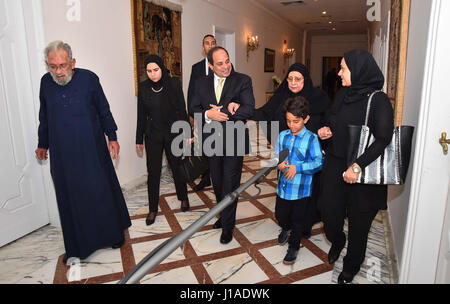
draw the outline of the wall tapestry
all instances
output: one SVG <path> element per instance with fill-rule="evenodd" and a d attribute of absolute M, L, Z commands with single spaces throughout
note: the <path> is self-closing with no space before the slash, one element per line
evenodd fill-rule
<path fill-rule="evenodd" d="M 154 54 L 158 55 L 163 59 L 165 67 L 169 70 L 171 76 L 182 80 L 182 71 L 181 34 L 181 6 L 164 0 L 131 0 L 132 15 L 133 37 L 134 70 L 135 74 L 135 91 L 137 96 L 137 86 L 139 82 L 147 79 L 146 68 L 144 65 L 145 58 L 150 54 Z"/>

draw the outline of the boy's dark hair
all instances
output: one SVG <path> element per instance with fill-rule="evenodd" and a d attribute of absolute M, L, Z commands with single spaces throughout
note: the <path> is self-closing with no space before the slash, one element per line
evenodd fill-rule
<path fill-rule="evenodd" d="M 286 99 L 283 109 L 283 114 L 284 116 L 288 112 L 297 117 L 300 117 L 304 119 L 309 115 L 309 102 L 303 97 L 299 95 L 300 96 L 292 97 Z"/>

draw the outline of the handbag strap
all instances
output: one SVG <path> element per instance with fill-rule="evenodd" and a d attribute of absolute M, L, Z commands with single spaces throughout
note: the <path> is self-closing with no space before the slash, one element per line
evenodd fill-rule
<path fill-rule="evenodd" d="M 378 92 L 380 92 L 380 90 L 375 90 L 377 91 L 372 92 L 370 96 L 368 101 L 366 110 L 365 123 L 364 125 L 368 125 L 368 121 L 370 109 L 371 101 L 372 101 L 372 97 Z"/>

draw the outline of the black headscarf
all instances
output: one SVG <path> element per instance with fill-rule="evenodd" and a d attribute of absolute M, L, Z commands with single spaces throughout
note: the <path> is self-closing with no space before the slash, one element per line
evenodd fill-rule
<path fill-rule="evenodd" d="M 368 51 L 357 49 L 348 52 L 344 54 L 345 62 L 351 73 L 351 85 L 347 90 L 344 99 L 345 102 L 353 102 L 365 99 L 368 94 L 376 90 L 381 90 L 384 83 L 384 77 L 374 58 Z"/>
<path fill-rule="evenodd" d="M 276 103 L 282 105 L 287 98 L 294 97 L 299 95 L 303 97 L 309 101 L 310 105 L 310 114 L 315 114 L 323 112 L 329 105 L 329 99 L 325 95 L 323 91 L 314 87 L 313 83 L 308 70 L 303 64 L 299 63 L 295 63 L 290 66 L 284 79 L 278 88 L 275 92 L 273 98 L 275 99 Z M 295 71 L 301 73 L 304 79 L 304 82 L 302 90 L 294 94 L 289 88 L 287 79 L 289 75 L 292 71 Z"/>
<path fill-rule="evenodd" d="M 325 112 L 325 110 L 329 107 L 330 103 L 328 96 L 321 89 L 313 87 L 313 83 L 308 70 L 302 63 L 295 63 L 290 66 L 284 79 L 269 101 L 262 107 L 256 110 L 253 119 L 259 121 L 279 121 L 280 131 L 287 129 L 287 124 L 282 109 L 286 99 L 300 95 L 307 99 L 309 103 L 310 113 L 311 117 Z M 289 88 L 287 78 L 292 71 L 296 71 L 302 74 L 304 81 L 302 90 L 296 93 L 292 92 Z M 315 132 L 319 123 L 313 120 L 316 119 L 311 119 L 307 126 L 309 130 Z M 267 135 L 270 141 L 270 134 Z M 270 123 L 269 125 L 269 131 L 270 129 Z"/>
<path fill-rule="evenodd" d="M 146 58 L 144 63 L 145 65 L 145 69 L 147 69 L 147 65 L 150 63 L 156 63 L 160 68 L 162 72 L 162 76 L 160 80 L 158 82 L 154 82 L 149 78 L 151 86 L 156 90 L 158 90 L 168 82 L 169 75 L 168 74 L 167 70 L 164 65 L 162 58 L 156 55 L 152 54 Z"/>
<path fill-rule="evenodd" d="M 188 119 L 184 117 L 182 109 L 180 107 L 184 106 L 184 101 L 184 97 L 177 94 L 182 89 L 176 86 L 173 80 L 170 76 L 165 66 L 164 67 L 163 59 L 157 55 L 151 54 L 146 58 L 144 63 L 146 68 L 149 63 L 156 63 L 160 68 L 162 72 L 162 76 L 159 81 L 155 82 L 148 78 L 148 82 L 151 87 L 155 90 L 160 90 L 162 87 L 162 97 L 164 102 L 162 104 L 161 115 L 166 119 L 170 121 L 183 120 Z M 177 100 L 181 97 L 183 100 Z"/>

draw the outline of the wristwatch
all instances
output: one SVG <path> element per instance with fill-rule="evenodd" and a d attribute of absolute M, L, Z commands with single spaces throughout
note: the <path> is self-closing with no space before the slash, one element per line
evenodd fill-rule
<path fill-rule="evenodd" d="M 355 173 L 360 173 L 361 172 L 361 168 L 359 166 L 355 165 L 352 166 L 352 171 Z"/>

